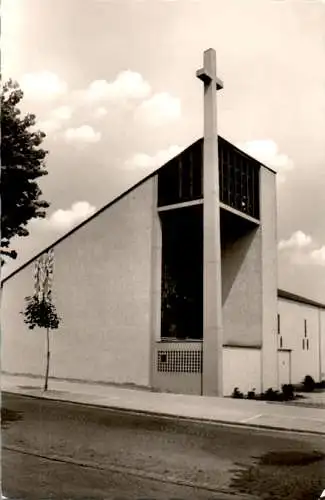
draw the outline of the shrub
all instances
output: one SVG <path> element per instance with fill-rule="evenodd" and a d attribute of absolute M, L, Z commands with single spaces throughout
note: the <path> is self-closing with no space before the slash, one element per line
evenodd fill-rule
<path fill-rule="evenodd" d="M 308 375 L 306 375 L 303 382 L 304 390 L 308 392 L 312 392 L 315 388 L 315 382 L 312 376 Z"/>
<path fill-rule="evenodd" d="M 292 384 L 284 384 L 283 386 L 282 384 L 282 389 L 283 399 L 286 401 L 293 400 L 295 396 L 294 392 L 294 388 Z"/>
<path fill-rule="evenodd" d="M 273 401 L 279 401 L 277 402 L 294 400 L 296 397 L 293 384 L 284 384 L 281 391 L 275 390 L 271 388 L 264 392 L 260 394 L 256 394 L 256 389 L 254 388 L 245 395 L 239 391 L 238 387 L 235 388 L 232 394 L 232 398 L 241 399 L 245 398 L 250 400 Z"/>
<path fill-rule="evenodd" d="M 235 387 L 232 394 L 232 398 L 238 399 L 242 399 L 244 398 L 244 394 L 241 392 L 240 392 L 238 387 Z"/>
<path fill-rule="evenodd" d="M 271 401 L 281 401 L 283 398 L 282 394 L 278 391 L 271 388 L 268 388 L 266 392 L 261 394 L 261 398 L 262 400 Z"/>
<path fill-rule="evenodd" d="M 254 389 L 248 392 L 247 395 L 247 399 L 257 399 L 257 397 L 255 391 L 255 387 Z"/>

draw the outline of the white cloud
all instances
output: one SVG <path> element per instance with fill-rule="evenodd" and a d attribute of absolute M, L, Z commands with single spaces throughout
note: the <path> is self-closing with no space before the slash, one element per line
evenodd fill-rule
<path fill-rule="evenodd" d="M 289 239 L 285 240 L 281 240 L 278 245 L 279 250 L 292 249 L 297 249 L 304 248 L 308 246 L 312 243 L 312 239 L 311 236 L 307 235 L 303 232 L 299 230 L 292 234 L 292 235 Z"/>
<path fill-rule="evenodd" d="M 100 118 L 106 116 L 108 113 L 107 109 L 104 107 L 99 107 L 94 110 L 94 117 L 96 118 Z"/>
<path fill-rule="evenodd" d="M 87 125 L 83 125 L 76 128 L 70 128 L 65 131 L 64 136 L 66 141 L 70 143 L 95 143 L 100 141 L 101 137 L 101 133 L 94 130 L 91 126 Z"/>
<path fill-rule="evenodd" d="M 144 99 L 150 94 L 151 90 L 149 83 L 145 81 L 141 74 L 129 70 L 119 73 L 114 81 L 108 82 L 105 80 L 96 80 L 91 83 L 84 94 L 86 98 L 92 101 L 127 99 Z"/>
<path fill-rule="evenodd" d="M 68 120 L 71 118 L 72 114 L 72 108 L 69 106 L 65 105 L 57 108 L 52 111 L 51 114 L 53 117 L 63 121 Z"/>
<path fill-rule="evenodd" d="M 62 128 L 62 122 L 70 119 L 72 115 L 72 110 L 70 106 L 62 106 L 52 110 L 48 119 L 42 120 L 38 120 L 35 125 L 34 128 L 42 131 L 49 134 L 56 132 Z"/>
<path fill-rule="evenodd" d="M 263 140 L 253 140 L 238 144 L 237 147 L 267 166 L 275 170 L 278 174 L 278 181 L 282 183 L 285 179 L 286 173 L 292 170 L 294 167 L 293 161 L 286 155 L 282 153 L 280 153 L 277 144 L 273 140 L 269 139 Z"/>
<path fill-rule="evenodd" d="M 286 240 L 281 240 L 278 245 L 279 250 L 290 250 L 290 259 L 293 264 L 300 265 L 314 265 L 325 266 L 325 245 L 321 246 L 317 248 L 311 236 L 307 235 L 303 232 L 299 230 L 292 234 L 290 238 Z"/>
<path fill-rule="evenodd" d="M 67 230 L 83 221 L 96 212 L 96 208 L 87 201 L 79 201 L 74 203 L 73 203 L 69 209 L 59 209 L 53 212 L 49 217 L 42 219 L 41 218 L 33 219 L 28 223 L 31 230 L 44 231 L 58 231 Z"/>
<path fill-rule="evenodd" d="M 42 71 L 38 72 L 32 73 L 27 73 L 23 75 L 19 83 L 26 96 L 32 99 L 49 99 L 57 97 L 67 92 L 67 84 L 56 74 L 52 72 L 46 71 Z"/>
<path fill-rule="evenodd" d="M 158 168 L 166 163 L 171 159 L 179 154 L 184 148 L 177 145 L 171 145 L 168 149 L 159 151 L 154 155 L 151 156 L 143 153 L 138 153 L 125 162 L 125 167 L 128 169 L 137 169 L 152 170 Z"/>
<path fill-rule="evenodd" d="M 167 124 L 180 118 L 181 114 L 181 103 L 179 98 L 171 96 L 168 92 L 162 92 L 154 95 L 142 103 L 137 109 L 135 113 L 135 118 L 140 121 L 144 120 L 147 124 L 157 126 Z"/>
<path fill-rule="evenodd" d="M 51 119 L 47 119 L 49 120 L 41 120 L 36 122 L 36 124 L 34 128 L 43 132 L 48 133 L 52 133 L 58 131 L 61 127 L 61 123 L 57 120 Z"/>
<path fill-rule="evenodd" d="M 312 263 L 320 265 L 325 266 L 325 245 L 323 245 L 323 246 L 317 249 L 313 250 L 310 254 L 310 259 Z"/>
<path fill-rule="evenodd" d="M 325 266 L 325 245 L 318 248 L 314 248 L 308 252 L 297 251 L 293 253 L 291 257 L 292 263 L 299 265 L 310 266 Z"/>
<path fill-rule="evenodd" d="M 47 221 L 49 227 L 57 229 L 67 229 L 79 223 L 92 215 L 96 210 L 96 208 L 86 201 L 80 201 L 73 204 L 70 209 L 60 209 L 56 211 L 51 215 Z"/>

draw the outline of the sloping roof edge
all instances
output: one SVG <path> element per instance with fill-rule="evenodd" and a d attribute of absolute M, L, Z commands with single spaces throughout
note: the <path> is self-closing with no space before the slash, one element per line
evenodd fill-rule
<path fill-rule="evenodd" d="M 49 245 L 27 261 L 12 272 L 1 281 L 1 285 L 30 264 L 35 260 L 52 248 L 56 246 L 71 235 L 89 222 L 94 219 L 106 210 L 116 203 L 129 194 L 134 190 L 143 184 L 157 173 L 157 170 L 156 170 L 123 192 L 108 203 L 98 210 L 92 215 L 86 219 Z"/>
<path fill-rule="evenodd" d="M 279 289 L 278 292 L 278 298 L 280 298 L 288 300 L 293 302 L 297 302 L 303 304 L 311 306 L 325 310 L 325 304 L 320 303 L 316 301 L 292 293 L 281 289 Z"/>
<path fill-rule="evenodd" d="M 198 143 L 203 141 L 203 138 L 199 138 L 192 143 L 177 155 L 164 164 L 159 167 L 122 193 L 106 204 L 92 215 L 86 219 L 59 238 L 38 253 L 12 272 L 1 281 L 1 286 L 7 281 L 30 264 L 50 249 L 56 246 L 75 232 L 109 208 L 153 177 L 158 174 L 158 172 L 173 160 Z M 254 161 L 263 167 L 269 170 L 276 175 L 276 172 L 249 155 L 235 146 L 230 142 L 219 135 L 217 138 L 226 143 L 242 155 Z"/>

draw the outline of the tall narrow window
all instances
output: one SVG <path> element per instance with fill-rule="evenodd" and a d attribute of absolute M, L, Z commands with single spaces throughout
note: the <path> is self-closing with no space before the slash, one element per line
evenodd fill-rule
<path fill-rule="evenodd" d="M 278 314 L 277 317 L 277 333 L 280 334 L 280 314 Z"/>
<path fill-rule="evenodd" d="M 305 338 L 303 338 L 302 341 L 302 348 L 304 351 L 305 347 Z"/>
<path fill-rule="evenodd" d="M 309 350 L 309 339 L 308 338 L 306 339 L 307 345 L 307 350 Z"/>
<path fill-rule="evenodd" d="M 304 323 L 304 336 L 307 337 L 307 321 L 305 318 Z"/>
<path fill-rule="evenodd" d="M 282 336 L 280 336 L 280 348 L 284 347 L 283 346 Z"/>
<path fill-rule="evenodd" d="M 162 228 L 162 269 L 161 292 L 161 337 L 165 338 L 201 340 L 203 335 L 203 209 L 202 205 L 192 207 L 170 210 L 160 213 Z"/>

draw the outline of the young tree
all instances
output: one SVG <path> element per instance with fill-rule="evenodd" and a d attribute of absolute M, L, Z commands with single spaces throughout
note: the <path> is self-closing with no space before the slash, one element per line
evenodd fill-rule
<path fill-rule="evenodd" d="M 9 248 L 10 240 L 15 236 L 29 236 L 26 226 L 32 218 L 44 218 L 46 214 L 45 209 L 50 205 L 45 201 L 40 199 L 42 193 L 35 179 L 47 174 L 44 161 L 48 152 L 40 147 L 45 137 L 44 133 L 40 131 L 30 131 L 31 127 L 35 126 L 36 118 L 32 113 L 22 117 L 21 112 L 17 107 L 23 97 L 23 93 L 18 84 L 10 80 L 2 86 L 1 97 L 1 233 L 1 265 L 5 262 L 4 257 L 16 258 L 17 254 L 15 250 Z"/>
<path fill-rule="evenodd" d="M 47 391 L 48 387 L 48 383 L 50 360 L 50 330 L 57 329 L 61 319 L 58 315 L 55 306 L 52 301 L 52 296 L 50 291 L 45 298 L 40 299 L 37 295 L 26 297 L 26 308 L 23 313 L 25 322 L 32 331 L 36 326 L 38 327 L 46 329 L 46 366 L 44 387 L 44 391 Z"/>

